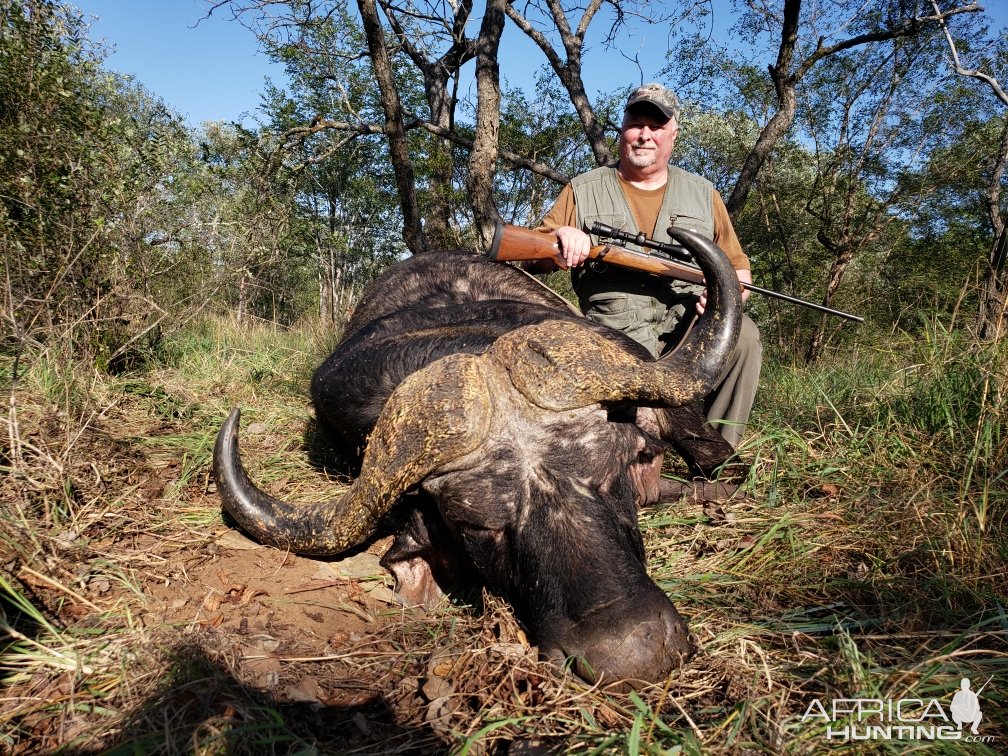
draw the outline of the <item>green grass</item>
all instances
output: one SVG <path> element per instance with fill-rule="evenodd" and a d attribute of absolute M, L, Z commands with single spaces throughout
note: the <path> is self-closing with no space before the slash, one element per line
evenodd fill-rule
<path fill-rule="evenodd" d="M 826 724 L 802 719 L 812 699 L 934 697 L 947 706 L 962 676 L 992 681 L 982 693 L 985 743 L 916 744 L 943 753 L 996 753 L 1007 743 L 1008 586 L 1008 453 L 1005 346 L 975 344 L 961 333 L 934 327 L 925 339 L 894 338 L 884 350 L 862 348 L 849 357 L 811 367 L 768 363 L 742 455 L 754 465 L 741 497 L 725 503 L 719 516 L 685 500 L 641 514 L 651 574 L 686 616 L 703 650 L 662 685 L 627 696 L 584 688 L 566 674 L 535 661 L 507 609 L 491 597 L 425 614 L 389 610 L 333 662 L 290 662 L 283 672 L 366 681 L 381 691 L 375 700 L 358 706 L 318 708 L 281 701 L 241 676 L 229 650 L 186 630 L 191 613 L 156 637 L 143 623 L 146 564 L 114 547 L 140 537 L 176 539 L 197 561 L 216 558 L 206 544 L 224 527 L 209 476 L 210 447 L 219 424 L 234 405 L 244 408 L 242 444 L 251 474 L 265 488 L 306 500 L 327 497 L 342 485 L 323 477 L 306 455 L 307 379 L 333 339 L 311 323 L 287 330 L 208 319 L 166 337 L 145 369 L 113 377 L 45 352 L 23 360 L 0 456 L 0 658 L 5 694 L 0 710 L 2 748 L 123 753 L 320 753 L 384 751 L 479 753 L 517 740 L 574 753 L 862 753 L 863 745 L 825 739 Z M 454 708 L 434 718 L 414 692 L 437 659 L 451 659 Z M 902 753 L 906 744 L 877 742 L 869 750 Z M 90 588 L 109 583 L 111 600 Z"/>

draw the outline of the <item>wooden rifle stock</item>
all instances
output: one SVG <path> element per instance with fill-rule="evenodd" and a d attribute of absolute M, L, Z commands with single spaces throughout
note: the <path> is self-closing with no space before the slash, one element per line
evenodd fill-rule
<path fill-rule="evenodd" d="M 520 261 L 551 260 L 561 269 L 567 269 L 566 261 L 559 249 L 556 236 L 551 233 L 535 231 L 512 225 L 498 224 L 488 256 L 494 261 Z M 602 244 L 591 248 L 589 258 L 656 275 L 669 277 L 697 284 L 704 284 L 703 272 L 694 267 L 645 253 L 632 251 L 611 244 Z"/>

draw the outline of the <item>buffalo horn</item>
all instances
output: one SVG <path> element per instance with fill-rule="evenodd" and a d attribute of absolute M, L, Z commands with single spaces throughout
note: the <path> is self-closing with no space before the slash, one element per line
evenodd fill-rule
<path fill-rule="evenodd" d="M 433 470 L 476 449 L 489 429 L 490 407 L 486 382 L 476 358 L 468 355 L 454 355 L 438 361 L 406 378 L 387 400 L 368 442 L 360 474 L 343 496 L 331 501 L 309 504 L 291 504 L 264 493 L 250 480 L 242 465 L 238 448 L 239 409 L 234 409 L 221 428 L 215 443 L 213 469 L 223 506 L 245 532 L 262 543 L 288 549 L 296 553 L 314 555 L 334 555 L 365 542 L 401 494 L 424 479 Z"/>
<path fill-rule="evenodd" d="M 487 354 L 506 370 L 513 384 L 528 400 L 541 407 L 552 410 L 566 410 L 598 403 L 634 402 L 668 407 L 691 403 L 709 393 L 716 385 L 737 341 L 741 319 L 741 294 L 737 275 L 724 252 L 713 243 L 692 232 L 673 228 L 673 236 L 691 251 L 704 273 L 708 291 L 705 311 L 680 348 L 658 361 L 642 361 L 592 329 L 575 327 L 568 321 L 554 320 L 520 328 L 500 338 Z"/>
<path fill-rule="evenodd" d="M 742 310 L 741 290 L 737 274 L 726 255 L 714 242 L 694 232 L 672 226 L 670 234 L 691 251 L 704 273 L 707 284 L 707 302 L 704 313 L 680 347 L 661 361 L 668 369 L 689 371 L 702 382 L 703 387 L 700 396 L 708 394 L 716 385 L 735 347 L 740 330 Z"/>

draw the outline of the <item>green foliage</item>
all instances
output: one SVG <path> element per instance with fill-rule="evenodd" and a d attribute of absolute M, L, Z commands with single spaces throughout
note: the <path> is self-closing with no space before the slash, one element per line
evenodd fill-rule
<path fill-rule="evenodd" d="M 29 307 L 23 325 L 53 316 L 50 307 L 72 315 L 78 298 L 91 304 L 105 281 L 95 218 L 114 167 L 105 149 L 116 137 L 102 116 L 98 102 L 109 99 L 115 84 L 99 72 L 101 54 L 86 38 L 86 28 L 78 15 L 66 7 L 46 2 L 28 3 L 6 0 L 0 7 L 0 69 L 5 93 L 0 110 L 0 228 L 14 297 L 13 308 Z M 75 264 L 79 273 L 66 282 L 68 268 Z M 85 260 L 78 260 L 90 248 Z"/>
<path fill-rule="evenodd" d="M 757 123 L 738 110 L 721 113 L 700 110 L 691 104 L 682 113 L 680 131 L 677 138 L 672 160 L 675 165 L 708 178 L 723 195 L 727 196 L 735 177 L 741 168 L 747 153 L 758 137 Z"/>
<path fill-rule="evenodd" d="M 286 254 L 276 258 L 273 280 L 264 282 L 267 291 L 285 292 L 292 301 L 285 323 L 315 310 L 335 324 L 342 322 L 355 299 L 376 273 L 406 251 L 401 237 L 402 223 L 393 175 L 384 139 L 378 134 L 351 138 L 336 124 L 383 120 L 369 60 L 356 54 L 365 44 L 357 21 L 341 3 L 332 12 L 305 25 L 302 36 L 295 42 L 282 35 L 261 37 L 269 55 L 284 64 L 290 83 L 288 90 L 268 84 L 261 108 L 267 122 L 258 135 L 269 155 L 264 175 L 277 186 L 285 187 L 284 202 L 289 223 Z M 411 106 L 417 101 L 416 86 L 405 71 L 401 80 L 405 91 L 412 89 Z M 294 4 L 291 13 L 312 15 L 312 7 Z M 276 279 L 281 272 L 288 277 L 286 281 Z M 259 314 L 271 318 L 268 310 Z"/>
<path fill-rule="evenodd" d="M 198 171 L 192 143 L 179 118 L 134 81 L 106 73 L 101 68 L 104 52 L 88 40 L 86 23 L 72 7 L 50 2 L 7 2 L 0 8 L 0 65 L 5 93 L 0 110 L 0 238 L 5 252 L 4 307 L 15 339 L 6 345 L 19 351 L 24 345 L 68 338 L 71 347 L 110 370 L 127 369 L 156 345 L 162 325 L 177 302 L 196 299 L 206 261 L 192 254 L 197 248 L 183 244 L 183 233 L 192 220 L 190 187 Z"/>
<path fill-rule="evenodd" d="M 134 369 L 157 355 L 163 334 L 201 310 L 229 308 L 240 318 L 250 315 L 288 323 L 318 308 L 318 273 L 325 213 L 304 194 L 320 177 L 274 167 L 276 140 L 270 133 L 208 123 L 200 135 L 190 133 L 179 117 L 134 81 L 102 71 L 103 51 L 88 41 L 86 24 L 75 9 L 53 2 L 3 2 L 0 51 L 5 97 L 0 105 L 0 238 L 4 251 L 4 307 L 13 337 L 2 345 L 18 355 L 29 345 L 45 345 L 57 339 L 111 373 Z M 342 280 L 351 297 L 374 273 L 376 255 L 362 253 Z M 345 167 L 344 175 L 369 179 L 372 185 L 353 188 L 354 197 L 372 197 L 376 177 L 356 164 Z M 304 224 L 307 207 L 317 223 Z M 361 214 L 365 224 L 373 219 L 373 210 Z M 385 262 L 402 247 L 393 243 Z"/>

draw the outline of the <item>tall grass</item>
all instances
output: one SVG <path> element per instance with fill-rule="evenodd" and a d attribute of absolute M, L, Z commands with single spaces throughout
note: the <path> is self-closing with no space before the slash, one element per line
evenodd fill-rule
<path fill-rule="evenodd" d="M 211 512 L 183 503 L 206 480 L 213 434 L 233 402 L 286 401 L 290 417 L 304 418 L 306 377 L 317 357 L 312 351 L 321 329 L 278 330 L 264 325 L 237 329 L 225 319 L 206 319 L 163 339 L 142 370 L 111 376 L 58 344 L 18 356 L 16 381 L 12 355 L 0 359 L 5 378 L 6 414 L 0 447 L 0 684 L 5 693 L 0 704 L 0 751 L 40 752 L 95 743 L 96 733 L 116 731 L 151 684 L 149 635 L 137 618 L 145 599 L 131 555 L 108 550 L 119 533 L 185 529 Z M 167 509 L 152 507 L 138 481 L 153 479 L 167 464 L 176 470 L 164 492 L 179 504 Z M 219 524 L 219 507 L 212 514 Z"/>
<path fill-rule="evenodd" d="M 1005 506 L 1008 495 L 1008 347 L 1003 343 L 977 343 L 963 333 L 934 324 L 918 338 L 899 337 L 885 349 L 859 353 L 852 359 L 810 368 L 774 365 L 761 395 L 758 421 L 762 432 L 748 442 L 754 454 L 772 457 L 779 472 L 781 462 L 804 465 L 795 477 L 812 484 L 819 480 L 861 490 L 865 501 L 877 497 L 887 509 L 882 516 L 888 522 L 901 513 L 910 513 L 934 565 L 955 566 L 956 575 L 982 588 L 993 585 L 991 568 L 1005 565 Z M 800 438 L 793 435 L 784 443 L 780 436 L 802 428 Z"/>

